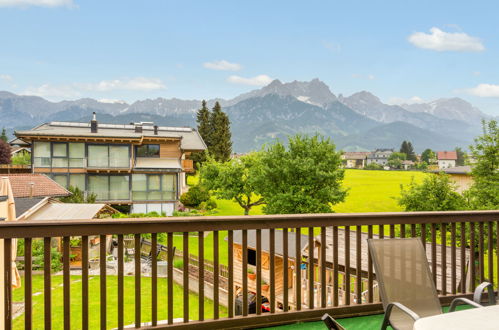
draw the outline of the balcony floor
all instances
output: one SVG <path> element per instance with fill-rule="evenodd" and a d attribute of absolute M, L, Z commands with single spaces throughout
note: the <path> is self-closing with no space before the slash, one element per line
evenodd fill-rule
<path fill-rule="evenodd" d="M 347 330 L 379 330 L 381 326 L 383 319 L 384 314 L 379 314 L 375 315 L 365 316 L 359 317 L 345 318 L 336 320 Z M 321 320 L 317 322 L 300 323 L 288 325 L 266 328 L 263 329 L 267 330 L 296 330 L 300 329 L 315 330 L 323 330 L 327 328 Z M 457 310 L 462 310 L 472 308 L 468 306 L 462 305 L 457 307 Z M 443 308 L 445 314 L 448 310 L 448 307 Z M 390 326 L 388 329 L 392 329 Z"/>

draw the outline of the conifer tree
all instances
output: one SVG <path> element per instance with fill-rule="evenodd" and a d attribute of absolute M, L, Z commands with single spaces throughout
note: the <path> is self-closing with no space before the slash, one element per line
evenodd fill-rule
<path fill-rule="evenodd" d="M 197 112 L 196 118 L 197 124 L 197 128 L 198 132 L 204 141 L 208 148 L 210 148 L 211 125 L 210 122 L 210 111 L 205 100 L 203 100 L 201 108 Z M 205 151 L 196 153 L 192 154 L 192 159 L 197 163 L 203 163 L 206 159 L 206 152 Z"/>
<path fill-rule="evenodd" d="M 230 127 L 230 122 L 228 117 L 222 110 L 220 105 L 217 101 L 210 115 L 210 121 L 211 133 L 208 139 L 209 143 L 208 148 L 209 153 L 213 156 L 215 160 L 219 161 L 224 162 L 229 160 L 232 152 L 232 147 Z"/>
<path fill-rule="evenodd" d="M 3 127 L 2 132 L 0 136 L 0 139 L 4 141 L 4 142 L 8 142 L 8 138 L 7 137 L 5 127 L 4 129 Z"/>
<path fill-rule="evenodd" d="M 411 142 L 409 141 L 405 141 L 405 139 L 402 143 L 400 150 L 400 153 L 404 153 L 406 155 L 406 159 L 414 161 L 416 161 L 416 156 Z"/>

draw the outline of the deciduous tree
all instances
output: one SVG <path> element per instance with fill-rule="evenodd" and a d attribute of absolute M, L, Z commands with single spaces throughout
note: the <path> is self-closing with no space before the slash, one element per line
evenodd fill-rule
<path fill-rule="evenodd" d="M 266 205 L 262 208 L 266 214 L 315 213 L 323 213 L 332 212 L 332 206 L 344 200 L 347 193 L 342 186 L 342 181 L 344 177 L 344 170 L 340 168 L 341 162 L 340 153 L 335 150 L 335 146 L 330 139 L 319 136 L 310 137 L 298 135 L 290 138 L 287 148 L 283 143 L 278 142 L 270 146 L 262 153 L 261 166 L 258 172 L 258 187 L 257 192 L 264 198 Z"/>
<path fill-rule="evenodd" d="M 9 144 L 4 141 L 0 139 L 0 164 L 10 164 L 11 162 L 11 149 Z"/>
<path fill-rule="evenodd" d="M 208 159 L 201 168 L 200 174 L 202 184 L 210 189 L 219 198 L 232 200 L 238 203 L 243 209 L 245 215 L 248 215 L 252 207 L 264 204 L 264 199 L 256 194 L 257 188 L 257 174 L 261 166 L 260 161 L 261 157 L 259 153 L 252 153 L 238 158 L 232 159 L 224 163 L 218 162 L 211 158 Z"/>
<path fill-rule="evenodd" d="M 499 209 L 499 129 L 497 121 L 492 120 L 488 122 L 483 121 L 483 134 L 475 139 L 475 143 L 470 148 L 472 156 L 475 162 L 472 171 L 472 176 L 474 182 L 467 195 L 470 199 L 471 207 L 477 209 Z"/>

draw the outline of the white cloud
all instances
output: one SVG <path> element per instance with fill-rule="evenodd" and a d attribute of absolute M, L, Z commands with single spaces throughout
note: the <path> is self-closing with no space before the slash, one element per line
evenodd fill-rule
<path fill-rule="evenodd" d="M 264 86 L 269 84 L 273 79 L 267 75 L 260 75 L 250 78 L 246 78 L 234 75 L 231 76 L 226 80 L 232 83 L 255 86 Z"/>
<path fill-rule="evenodd" d="M 358 74 L 352 74 L 351 77 L 357 79 L 361 79 L 374 80 L 376 78 L 375 75 L 371 74 L 366 75 Z"/>
<path fill-rule="evenodd" d="M 326 41 L 323 41 L 322 44 L 324 47 L 332 52 L 336 53 L 341 51 L 341 45 L 338 43 Z"/>
<path fill-rule="evenodd" d="M 126 79 L 104 80 L 94 83 L 75 83 L 64 85 L 56 85 L 46 84 L 36 87 L 31 87 L 25 90 L 22 94 L 39 96 L 51 99 L 78 98 L 83 96 L 85 92 L 96 92 L 125 91 L 150 91 L 163 89 L 167 88 L 160 79 L 155 78 L 135 77 L 137 78 Z"/>
<path fill-rule="evenodd" d="M 225 60 L 221 60 L 219 61 L 207 62 L 203 63 L 203 66 L 208 69 L 224 71 L 237 71 L 241 70 L 242 66 L 240 64 L 236 63 L 232 63 Z"/>
<path fill-rule="evenodd" d="M 410 35 L 408 39 L 410 43 L 420 48 L 438 51 L 462 51 L 477 52 L 485 50 L 485 48 L 479 38 L 473 37 L 463 32 L 458 32 L 452 33 L 443 31 L 435 27 L 431 27 L 430 33 L 416 32 Z"/>
<path fill-rule="evenodd" d="M 406 98 L 396 97 L 392 97 L 388 100 L 388 104 L 396 105 L 409 104 L 418 104 L 425 103 L 425 100 L 420 97 L 416 96 L 412 96 L 414 97 Z"/>
<path fill-rule="evenodd" d="M 12 76 L 11 76 L 7 74 L 0 74 L 0 80 L 9 81 L 11 81 L 13 79 Z"/>
<path fill-rule="evenodd" d="M 32 6 L 45 7 L 75 7 L 73 0 L 0 0 L 0 7 L 28 7 Z"/>
<path fill-rule="evenodd" d="M 143 91 L 165 89 L 166 87 L 159 78 L 154 78 L 136 77 L 138 78 L 126 79 L 104 80 L 97 83 L 83 84 L 78 84 L 81 88 L 85 90 L 92 91 L 105 92 L 115 90 L 126 90 Z"/>
<path fill-rule="evenodd" d="M 476 96 L 483 97 L 499 97 L 499 85 L 491 84 L 480 84 L 475 87 L 463 90 L 469 94 Z"/>
<path fill-rule="evenodd" d="M 81 97 L 81 93 L 77 90 L 71 85 L 64 85 L 56 86 L 49 84 L 44 84 L 37 87 L 32 87 L 28 88 L 24 91 L 20 93 L 24 95 L 29 95 L 38 96 L 46 98 L 53 100 L 54 99 L 64 99 L 68 98 L 71 99 Z"/>

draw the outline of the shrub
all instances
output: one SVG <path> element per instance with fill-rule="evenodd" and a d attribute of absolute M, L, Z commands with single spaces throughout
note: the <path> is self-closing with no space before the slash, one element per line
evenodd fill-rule
<path fill-rule="evenodd" d="M 364 167 L 364 169 L 369 170 L 383 170 L 383 166 L 373 162 L 369 164 Z"/>
<path fill-rule="evenodd" d="M 217 208 L 217 204 L 215 200 L 211 198 L 208 201 L 204 202 L 202 202 L 199 206 L 200 209 L 203 210 L 208 210 L 206 211 L 212 210 L 216 208 Z"/>
<path fill-rule="evenodd" d="M 180 198 L 180 202 L 184 205 L 190 207 L 197 207 L 202 203 L 207 201 L 210 199 L 210 195 L 208 190 L 207 190 L 203 187 L 199 185 L 195 185 L 197 186 L 192 186 L 186 193 L 182 194 Z"/>

